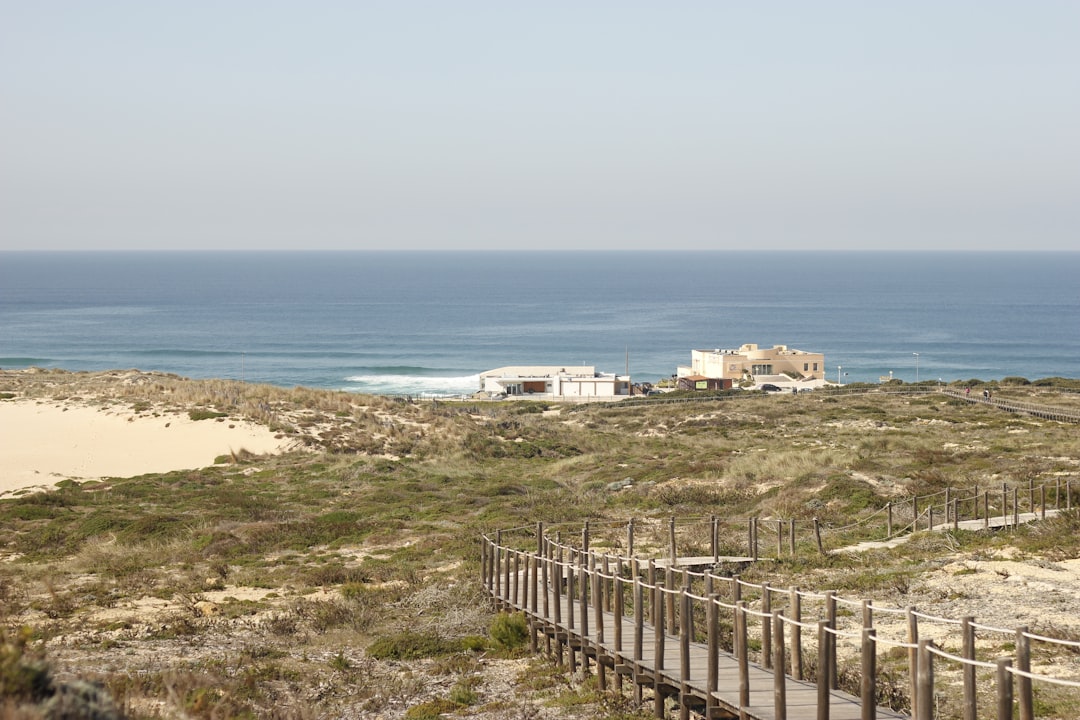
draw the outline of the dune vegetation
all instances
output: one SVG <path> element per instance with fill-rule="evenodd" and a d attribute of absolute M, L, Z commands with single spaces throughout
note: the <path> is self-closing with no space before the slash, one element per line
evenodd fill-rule
<path fill-rule="evenodd" d="M 635 708 L 628 697 L 598 692 L 590 677 L 569 677 L 545 658 L 528 655 L 518 621 L 495 615 L 480 583 L 480 533 L 545 523 L 575 534 L 585 522 L 618 527 L 627 520 L 706 517 L 817 520 L 826 531 L 824 554 L 807 538 L 796 555 L 765 559 L 745 570 L 745 577 L 818 588 L 1014 625 L 1020 622 L 1065 637 L 1080 637 L 1080 548 L 1080 520 L 1075 511 L 1006 533 L 920 533 L 901 547 L 850 554 L 835 550 L 865 536 L 831 532 L 914 496 L 955 488 L 1067 484 L 1080 501 L 1080 437 L 1076 426 L 968 403 L 925 385 L 919 393 L 866 392 L 680 399 L 674 394 L 634 404 L 575 405 L 529 402 L 426 402 L 136 372 L 88 373 L 0 372 L 0 396 L 8 400 L 45 399 L 129 409 L 145 415 L 181 408 L 195 419 L 231 418 L 257 421 L 296 441 L 292 453 L 263 457 L 235 451 L 210 467 L 128 478 L 61 482 L 54 491 L 15 493 L 0 502 L 0 718 L 56 717 L 64 706 L 127 718 L 475 717 L 479 718 L 650 717 L 652 707 Z M 994 396 L 1078 410 L 1080 397 L 1063 384 L 1014 380 L 993 384 Z M 1058 569 L 1062 596 L 1014 582 L 1004 594 L 990 588 L 1035 567 Z M 1080 707 L 1069 693 L 1046 692 L 1041 698 L 1045 718 L 1075 716 Z M 735 548 L 744 540 L 741 523 L 723 541 Z M 1078 660 L 1067 652 L 1053 662 L 1070 664 L 1080 678 Z M 942 718 L 958 711 L 945 702 Z"/>

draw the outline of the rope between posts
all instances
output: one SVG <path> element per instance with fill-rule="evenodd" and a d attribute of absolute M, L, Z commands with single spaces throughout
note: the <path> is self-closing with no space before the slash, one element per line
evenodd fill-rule
<path fill-rule="evenodd" d="M 995 632 L 1005 634 L 1014 634 L 1016 630 L 1013 630 L 980 624 L 972 621 L 971 626 L 976 629 L 991 632 Z"/>
<path fill-rule="evenodd" d="M 929 615 L 917 611 L 913 611 L 913 615 L 932 622 L 938 622 L 946 624 L 952 624 L 959 625 L 963 624 L 963 620 L 958 620 Z"/>
<path fill-rule="evenodd" d="M 875 614 L 896 614 L 903 615 L 907 613 L 906 609 L 888 607 L 871 604 L 869 607 L 872 609 Z"/>
<path fill-rule="evenodd" d="M 841 631 L 835 628 L 825 627 L 824 629 L 826 632 L 838 637 L 843 637 L 861 640 L 861 633 L 857 633 L 847 632 Z"/>
<path fill-rule="evenodd" d="M 855 607 L 861 607 L 863 601 L 859 600 L 851 600 L 843 598 L 838 596 L 834 596 L 836 601 L 838 605 L 845 605 Z"/>
<path fill-rule="evenodd" d="M 888 638 L 877 636 L 875 633 L 874 638 L 875 643 L 892 647 L 896 647 L 910 649 L 917 649 L 919 644 L 892 640 Z"/>
<path fill-rule="evenodd" d="M 927 648 L 931 653 L 947 659 L 967 665 L 992 669 L 997 667 L 996 663 L 982 661 L 966 658 L 948 653 L 933 645 L 928 645 Z"/>
<path fill-rule="evenodd" d="M 1022 635 L 1027 638 L 1051 643 L 1073 647 L 1080 647 L 1080 642 L 1061 639 L 1038 635 L 1026 632 L 1022 633 Z"/>
<path fill-rule="evenodd" d="M 806 629 L 814 630 L 818 627 L 816 622 L 811 623 L 807 622 L 797 621 L 784 615 L 778 615 L 779 619 L 784 623 Z"/>
<path fill-rule="evenodd" d="M 1014 667 L 1010 666 L 1005 669 L 1012 674 L 1031 679 L 1069 687 L 1080 688 L 1080 682 L 1061 679 L 1048 676 L 1040 675 L 1020 670 Z"/>

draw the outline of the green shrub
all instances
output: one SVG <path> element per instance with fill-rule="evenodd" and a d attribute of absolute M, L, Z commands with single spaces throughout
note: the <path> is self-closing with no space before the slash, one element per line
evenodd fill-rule
<path fill-rule="evenodd" d="M 438 720 L 442 715 L 455 712 L 461 706 L 448 699 L 435 699 L 410 707 L 407 711 L 405 715 L 406 720 Z"/>
<path fill-rule="evenodd" d="M 52 684 L 49 671 L 43 659 L 34 655 L 27 647 L 32 635 L 28 628 L 21 628 L 9 636 L 8 631 L 0 627 L 0 700 L 31 701 L 38 701 L 52 693 Z"/>
<path fill-rule="evenodd" d="M 188 414 L 190 419 L 194 421 L 222 418 L 227 416 L 227 413 L 198 408 L 190 410 Z"/>
<path fill-rule="evenodd" d="M 528 637 L 528 628 L 523 612 L 509 614 L 499 614 L 493 620 L 489 630 L 491 637 L 498 647 L 510 650 L 516 649 L 524 645 Z"/>
<path fill-rule="evenodd" d="M 395 635 L 378 639 L 367 648 L 367 654 L 375 659 L 409 660 L 442 656 L 465 651 L 474 651 L 482 649 L 482 643 L 478 646 L 475 638 L 444 639 L 431 635 L 412 632 L 403 632 Z"/>

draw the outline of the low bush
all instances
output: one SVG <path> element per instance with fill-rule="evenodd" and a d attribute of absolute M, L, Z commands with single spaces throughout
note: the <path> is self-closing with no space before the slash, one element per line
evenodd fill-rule
<path fill-rule="evenodd" d="M 489 631 L 492 639 L 498 647 L 509 650 L 517 649 L 524 645 L 528 637 L 528 628 L 523 612 L 509 614 L 503 613 L 498 615 L 493 619 Z"/>

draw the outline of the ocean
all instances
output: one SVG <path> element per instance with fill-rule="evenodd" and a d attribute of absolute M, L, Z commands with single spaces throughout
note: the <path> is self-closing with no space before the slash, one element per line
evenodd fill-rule
<path fill-rule="evenodd" d="M 600 372 L 631 372 L 634 382 L 656 382 L 690 362 L 690 349 L 783 345 L 824 354 L 830 380 L 873 382 L 890 374 L 905 381 L 924 380 L 1080 377 L 1080 253 L 638 252 L 12 252 L 0 253 L 0 368 L 37 367 L 77 370 L 136 369 L 273 384 L 337 389 L 365 393 L 447 396 L 475 392 L 481 371 L 508 365 L 594 365 Z"/>

